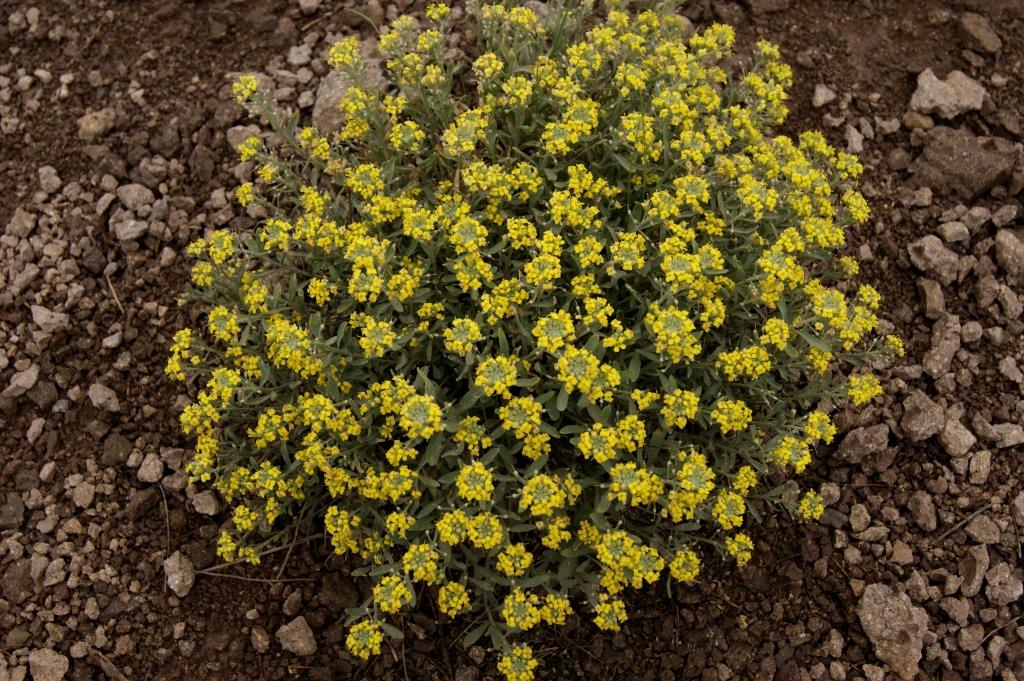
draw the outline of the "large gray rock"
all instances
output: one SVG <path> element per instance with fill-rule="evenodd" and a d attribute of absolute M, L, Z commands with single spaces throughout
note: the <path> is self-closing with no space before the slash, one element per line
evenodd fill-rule
<path fill-rule="evenodd" d="M 1019 600 L 1024 593 L 1024 583 L 1019 575 L 1009 563 L 1003 562 L 991 568 L 986 574 L 987 587 L 986 594 L 990 602 L 997 606 L 1005 606 Z"/>
<path fill-rule="evenodd" d="M 995 254 L 997 262 L 1004 270 L 1013 275 L 1021 275 L 1024 271 L 1024 243 L 1012 230 L 1002 229 L 997 232 L 995 239 Z"/>
<path fill-rule="evenodd" d="M 62 681 L 69 669 L 69 660 L 63 655 L 51 649 L 35 649 L 29 655 L 29 668 L 33 681 Z"/>
<path fill-rule="evenodd" d="M 913 442 L 923 441 L 941 432 L 944 426 L 945 422 L 943 409 L 925 394 L 918 390 L 909 395 L 903 402 L 904 413 L 900 423 L 908 438 Z"/>
<path fill-rule="evenodd" d="M 968 36 L 970 45 L 981 51 L 993 54 L 999 51 L 1003 44 L 1001 39 L 986 17 L 972 12 L 965 12 L 961 18 L 961 23 Z"/>
<path fill-rule="evenodd" d="M 909 104 L 912 110 L 927 114 L 935 113 L 943 118 L 950 119 L 968 111 L 981 110 L 986 92 L 984 87 L 962 72 L 957 70 L 951 72 L 945 80 L 938 79 L 931 69 L 927 69 L 919 74 L 916 89 Z"/>
<path fill-rule="evenodd" d="M 322 135 L 340 130 L 344 122 L 344 116 L 339 107 L 339 103 L 351 84 L 347 77 L 333 69 L 322 78 L 318 87 L 312 113 L 312 123 Z M 363 40 L 361 47 L 362 60 L 366 68 L 367 85 L 370 89 L 379 92 L 383 91 L 387 84 L 383 74 L 383 61 L 375 40 Z"/>
<path fill-rule="evenodd" d="M 99 111 L 86 113 L 78 119 L 78 135 L 80 139 L 86 142 L 94 142 L 103 137 L 113 129 L 116 119 L 116 111 L 112 108 L 106 108 Z"/>
<path fill-rule="evenodd" d="M 97 408 L 112 412 L 117 412 L 120 410 L 119 401 L 116 393 L 110 388 L 100 383 L 92 383 L 88 390 L 88 396 L 92 404 Z"/>
<path fill-rule="evenodd" d="M 180 552 L 176 551 L 162 563 L 166 576 L 167 586 L 179 597 L 186 597 L 191 590 L 195 580 L 194 569 L 191 560 Z"/>
<path fill-rule="evenodd" d="M 941 443 L 948 454 L 953 457 L 957 458 L 965 456 L 977 441 L 976 436 L 965 426 L 960 422 L 959 418 L 949 418 L 944 425 L 943 429 L 939 437 Z"/>
<path fill-rule="evenodd" d="M 950 369 L 955 354 L 960 347 L 961 341 L 961 327 L 958 316 L 946 314 L 933 325 L 931 347 L 925 354 L 922 361 L 922 367 L 927 374 L 936 379 L 946 374 Z"/>
<path fill-rule="evenodd" d="M 299 656 L 309 656 L 316 652 L 317 646 L 313 633 L 303 616 L 299 616 L 287 624 L 280 626 L 276 632 L 276 636 L 279 642 L 285 650 Z"/>
<path fill-rule="evenodd" d="M 923 490 L 917 490 L 910 498 L 908 502 L 908 508 L 915 523 L 922 529 L 928 532 L 934 531 L 937 527 L 937 516 L 935 507 L 931 495 L 927 492 Z"/>
<path fill-rule="evenodd" d="M 1009 179 L 1016 164 L 1017 154 L 1013 144 L 1005 139 L 997 137 L 979 137 L 964 128 L 954 129 L 938 125 L 928 133 L 923 153 L 912 162 L 909 168 L 912 173 L 911 184 L 915 186 L 927 186 L 942 194 L 955 194 L 964 199 L 972 200 Z"/>
<path fill-rule="evenodd" d="M 0 395 L 0 398 L 6 399 L 18 397 L 24 394 L 33 388 L 38 381 L 40 372 L 39 366 L 33 363 L 30 367 L 13 375 L 9 384 Z"/>
<path fill-rule="evenodd" d="M 135 212 L 145 206 L 151 205 L 155 199 L 155 195 L 149 188 L 144 185 L 136 183 L 132 183 L 120 186 L 117 190 L 117 195 L 123 205 L 130 210 Z"/>
<path fill-rule="evenodd" d="M 947 248 L 941 239 L 933 234 L 929 234 L 911 243 L 908 247 L 908 254 L 914 266 L 938 280 L 942 285 L 949 286 L 957 277 L 959 257 L 955 252 Z"/>
<path fill-rule="evenodd" d="M 887 586 L 880 584 L 871 584 L 866 587 L 856 610 L 862 627 L 871 642 L 877 657 L 888 665 L 893 672 L 906 681 L 915 678 L 919 671 L 918 664 L 922 655 L 923 638 L 928 629 L 929 617 L 923 608 L 915 607 L 906 593 L 897 593 Z"/>
<path fill-rule="evenodd" d="M 888 445 L 889 431 L 889 426 L 883 423 L 872 426 L 855 428 L 846 434 L 836 451 L 836 455 L 844 461 L 855 464 L 861 463 L 865 458 L 878 454 L 885 450 Z"/>

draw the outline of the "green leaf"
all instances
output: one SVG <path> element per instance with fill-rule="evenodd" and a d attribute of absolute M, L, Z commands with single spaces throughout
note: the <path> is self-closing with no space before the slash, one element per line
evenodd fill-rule
<path fill-rule="evenodd" d="M 403 640 L 404 636 L 403 632 L 394 626 L 384 621 L 379 621 L 378 623 L 383 631 L 396 640 Z"/>
<path fill-rule="evenodd" d="M 824 352 L 831 352 L 831 349 L 829 345 L 820 339 L 797 328 L 796 332 L 800 337 L 812 347 Z"/>
<path fill-rule="evenodd" d="M 487 632 L 490 622 L 484 622 L 473 629 L 468 633 L 466 635 L 463 640 L 463 646 L 467 649 L 473 645 Z"/>

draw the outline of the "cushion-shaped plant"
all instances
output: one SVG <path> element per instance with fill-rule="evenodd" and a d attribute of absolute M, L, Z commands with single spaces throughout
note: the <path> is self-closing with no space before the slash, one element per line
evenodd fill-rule
<path fill-rule="evenodd" d="M 257 224 L 250 233 L 214 232 L 192 245 L 194 294 L 208 311 L 206 329 L 178 331 L 167 373 L 205 385 L 180 420 L 197 439 L 189 474 L 219 491 L 234 509 L 217 547 L 224 558 L 254 561 L 299 521 L 321 522 L 336 553 L 349 554 L 374 581 L 373 597 L 352 613 L 348 647 L 359 658 L 379 652 L 384 635 L 402 636 L 387 619 L 428 595 L 448 617 L 473 612 L 480 623 L 466 637 L 470 643 L 486 635 L 502 655 L 498 668 L 511 680 L 529 680 L 537 663 L 521 636 L 541 623 L 560 624 L 576 609 L 613 631 L 627 618 L 621 592 L 665 579 L 695 581 L 710 553 L 747 563 L 754 547 L 743 527 L 780 508 L 813 519 L 824 510 L 820 495 L 786 478 L 807 468 L 816 443 L 830 441 L 837 430 L 820 406 L 848 399 L 860 406 L 882 392 L 872 373 L 850 371 L 883 351 L 902 352 L 898 338 L 876 338 L 878 293 L 850 283 L 857 261 L 839 255 L 846 225 L 868 218 L 867 203 L 854 187 L 862 168 L 853 156 L 833 150 L 819 133 L 772 137 L 769 127 L 784 120 L 790 72 L 774 46 L 760 42 L 745 73 L 727 71 L 734 31 L 720 24 L 690 36 L 686 22 L 669 11 L 611 9 L 598 21 L 589 7 L 551 5 L 543 17 L 528 8 L 498 4 L 470 6 L 476 52 L 460 61 L 447 49 L 451 10 L 434 4 L 424 28 L 403 16 L 379 39 L 390 80 L 384 93 L 371 87 L 356 39 L 335 43 L 327 60 L 351 82 L 341 101 L 343 127 L 330 133 L 299 125 L 244 76 L 233 87 L 238 101 L 273 129 L 240 147 L 254 174 L 235 194 Z"/>

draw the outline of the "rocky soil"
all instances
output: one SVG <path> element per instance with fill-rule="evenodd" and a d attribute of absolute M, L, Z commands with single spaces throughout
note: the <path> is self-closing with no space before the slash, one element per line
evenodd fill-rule
<path fill-rule="evenodd" d="M 268 556 L 259 570 L 216 567 L 212 541 L 223 519 L 216 496 L 190 488 L 181 467 L 189 452 L 175 425 L 184 395 L 160 375 L 170 332 L 191 313 L 176 304 L 185 282 L 184 245 L 210 227 L 250 225 L 227 197 L 242 171 L 231 148 L 248 134 L 227 89 L 235 71 L 261 71 L 280 99 L 327 127 L 343 84 L 327 73 L 323 53 L 335 36 L 357 30 L 373 48 L 367 23 L 422 10 L 422 0 L 352 3 L 315 0 L 76 2 L 0 0 L 0 545 L 0 681 L 88 679 L 492 679 L 496 673 L 484 650 L 459 644 L 468 622 L 439 619 L 428 604 L 406 619 L 407 638 L 367 665 L 343 651 L 344 613 L 366 590 L 313 534 L 296 536 L 295 549 Z M 736 24 L 744 45 L 761 36 L 777 41 L 797 73 L 789 132 L 821 127 L 834 144 L 861 153 L 874 219 L 849 242 L 864 262 L 862 277 L 885 294 L 884 319 L 907 340 L 908 356 L 888 377 L 885 402 L 864 412 L 838 414 L 845 435 L 810 469 L 830 504 L 821 526 L 770 525 L 758 531 L 756 560 L 742 572 L 712 566 L 694 587 L 636 596 L 629 625 L 613 637 L 576 621 L 536 642 L 546 679 L 811 679 L 1024 679 L 1021 530 L 1024 526 L 1024 218 L 1023 214 L 1024 6 L 1017 0 L 864 0 L 694 0 L 684 10 L 698 26 L 718 19 Z"/>

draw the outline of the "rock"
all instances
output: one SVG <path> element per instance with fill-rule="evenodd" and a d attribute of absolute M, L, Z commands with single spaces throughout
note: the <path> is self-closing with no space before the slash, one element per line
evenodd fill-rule
<path fill-rule="evenodd" d="M 29 668 L 33 681 L 62 681 L 69 669 L 69 661 L 67 657 L 51 649 L 35 649 L 29 655 Z"/>
<path fill-rule="evenodd" d="M 107 437 L 103 444 L 103 450 L 101 456 L 101 464 L 108 467 L 122 464 L 126 462 L 132 450 L 132 443 L 128 438 L 119 433 L 114 433 Z"/>
<path fill-rule="evenodd" d="M 908 245 L 908 253 L 913 264 L 922 271 L 938 280 L 944 286 L 950 285 L 957 277 L 959 257 L 955 252 L 947 248 L 939 237 L 929 234 Z"/>
<path fill-rule="evenodd" d="M 36 215 L 28 212 L 19 207 L 15 211 L 5 230 L 5 233 L 16 238 L 25 238 L 29 236 L 36 225 Z"/>
<path fill-rule="evenodd" d="M 925 316 L 930 319 L 940 319 L 946 312 L 944 295 L 940 284 L 936 281 L 932 279 L 922 277 L 917 279 L 917 285 L 924 299 L 924 306 Z"/>
<path fill-rule="evenodd" d="M 970 598 L 975 596 L 980 592 L 983 581 L 990 564 L 988 550 L 985 545 L 974 545 L 968 551 L 968 555 L 959 562 L 959 575 L 962 580 L 960 591 L 963 596 Z"/>
<path fill-rule="evenodd" d="M 341 612 L 349 608 L 357 607 L 361 599 L 358 587 L 349 577 L 332 572 L 324 576 L 317 594 L 317 598 L 322 606 L 337 612 Z"/>
<path fill-rule="evenodd" d="M 903 541 L 898 539 L 893 542 L 892 552 L 890 558 L 891 562 L 898 565 L 908 565 L 913 564 L 914 560 L 913 553 L 909 546 Z"/>
<path fill-rule="evenodd" d="M 970 460 L 968 468 L 969 476 L 969 481 L 973 484 L 982 485 L 987 481 L 991 471 L 991 452 L 988 450 L 981 450 L 973 455 Z"/>
<path fill-rule="evenodd" d="M 154 193 L 147 187 L 141 184 L 135 183 L 120 186 L 117 190 L 117 195 L 122 204 L 129 210 L 133 212 L 138 212 L 143 207 L 152 205 L 155 200 Z"/>
<path fill-rule="evenodd" d="M 295 616 L 300 612 L 302 604 L 302 592 L 298 589 L 294 591 L 287 597 L 282 605 L 282 613 L 287 616 Z"/>
<path fill-rule="evenodd" d="M 80 139 L 86 142 L 95 142 L 107 134 L 113 129 L 116 118 L 116 114 L 114 108 L 106 108 L 99 111 L 87 113 L 78 119 L 78 135 Z"/>
<path fill-rule="evenodd" d="M 96 486 L 92 482 L 84 481 L 74 487 L 70 494 L 72 500 L 78 508 L 85 509 L 90 507 L 94 501 L 96 490 Z"/>
<path fill-rule="evenodd" d="M 1003 228 L 997 232 L 995 239 L 995 252 L 996 260 L 1003 269 L 1011 275 L 1018 276 L 1024 273 L 1024 242 L 1011 231 Z"/>
<path fill-rule="evenodd" d="M 46 334 L 53 334 L 69 328 L 70 324 L 70 320 L 67 314 L 59 312 L 55 312 L 45 307 L 38 305 L 32 305 L 30 309 L 34 323 Z"/>
<path fill-rule="evenodd" d="M 1019 209 L 1016 205 L 1010 204 L 1006 204 L 991 214 L 991 222 L 998 228 L 1004 227 L 1014 221 L 1019 213 Z"/>
<path fill-rule="evenodd" d="M 3 574 L 3 578 L 0 582 L 0 592 L 6 600 L 16 605 L 21 604 L 33 595 L 33 588 L 32 563 L 30 558 L 24 558 L 10 563 Z"/>
<path fill-rule="evenodd" d="M 350 85 L 346 77 L 336 71 L 330 71 L 320 81 L 312 111 L 312 123 L 323 135 L 339 130 L 343 122 L 343 115 L 337 106 Z M 383 75 L 383 61 L 375 40 L 364 39 L 361 46 L 361 53 L 366 72 L 366 79 L 371 90 L 381 92 L 387 87 L 387 82 Z M 363 10 L 369 10 L 368 4 Z M 361 16 L 358 21 L 363 21 Z"/>
<path fill-rule="evenodd" d="M 947 420 L 939 437 L 941 443 L 949 455 L 953 457 L 958 458 L 966 455 L 977 440 L 976 436 L 956 418 L 951 418 Z"/>
<path fill-rule="evenodd" d="M 38 381 L 40 370 L 38 365 L 32 364 L 29 368 L 15 373 L 12 377 L 8 387 L 0 394 L 0 398 L 7 399 L 18 397 L 26 393 L 34 387 Z"/>
<path fill-rule="evenodd" d="M 120 412 L 119 402 L 116 393 L 108 387 L 100 383 L 93 383 L 88 390 L 88 396 L 92 404 L 97 408 L 112 412 Z"/>
<path fill-rule="evenodd" d="M 1011 503 L 1010 507 L 1013 520 L 1018 526 L 1024 526 L 1024 491 L 1020 491 Z"/>
<path fill-rule="evenodd" d="M 270 640 L 269 635 L 263 627 L 257 625 L 253 627 L 250 633 L 250 641 L 255 651 L 261 654 L 268 652 L 270 645 Z"/>
<path fill-rule="evenodd" d="M 863 148 L 864 136 L 857 128 L 852 125 L 847 125 L 845 131 L 846 145 L 847 151 L 857 154 L 863 152 Z"/>
<path fill-rule="evenodd" d="M 862 628 L 871 642 L 877 657 L 888 665 L 892 671 L 906 681 L 910 681 L 918 674 L 924 636 L 928 628 L 928 615 L 924 609 L 913 605 L 906 593 L 897 593 L 884 584 L 872 584 L 865 587 L 863 595 L 857 606 L 857 612 Z"/>
<path fill-rule="evenodd" d="M 1020 599 L 1024 592 L 1024 583 L 1008 562 L 1003 562 L 989 569 L 985 576 L 987 582 L 986 595 L 992 604 L 998 606 L 1006 606 Z"/>
<path fill-rule="evenodd" d="M 931 495 L 927 492 L 923 490 L 917 490 L 910 498 L 908 502 L 908 506 L 913 520 L 920 528 L 928 532 L 934 531 L 937 527 L 937 516 L 935 507 Z"/>
<path fill-rule="evenodd" d="M 154 484 L 158 482 L 162 479 L 164 472 L 164 464 L 156 452 L 150 451 L 144 458 L 137 472 L 137 478 L 142 482 L 150 484 Z"/>
<path fill-rule="evenodd" d="M 982 514 L 975 517 L 969 522 L 965 528 L 966 533 L 978 543 L 990 545 L 998 543 L 1000 539 L 1000 530 L 997 524 L 987 514 Z"/>
<path fill-rule="evenodd" d="M 866 458 L 883 452 L 888 445 L 889 431 L 889 426 L 883 423 L 872 426 L 856 428 L 847 434 L 836 450 L 836 455 L 845 461 L 856 464 L 861 462 Z"/>
<path fill-rule="evenodd" d="M 933 325 L 931 347 L 924 355 L 922 362 L 922 367 L 927 374 L 936 379 L 942 376 L 948 372 L 955 354 L 960 347 L 961 339 L 961 327 L 958 316 L 946 314 Z"/>
<path fill-rule="evenodd" d="M 827 86 L 819 83 L 815 88 L 812 98 L 812 105 L 816 108 L 820 108 L 836 100 L 836 93 Z"/>
<path fill-rule="evenodd" d="M 38 168 L 38 175 L 42 191 L 49 195 L 55 193 L 60 189 L 62 182 L 56 170 L 53 166 L 46 165 Z"/>
<path fill-rule="evenodd" d="M 285 650 L 299 656 L 309 656 L 316 652 L 317 646 L 313 633 L 303 616 L 299 616 L 290 622 L 278 628 L 275 635 L 279 642 Z"/>
<path fill-rule="evenodd" d="M 260 126 L 254 125 L 239 125 L 229 128 L 226 134 L 226 138 L 230 146 L 237 152 L 244 142 L 251 137 L 259 137 L 261 132 Z"/>
<path fill-rule="evenodd" d="M 961 649 L 967 652 L 975 650 L 981 646 L 985 634 L 983 624 L 976 623 L 962 628 L 957 633 L 957 640 Z"/>
<path fill-rule="evenodd" d="M 205 490 L 198 493 L 192 497 L 193 506 L 195 511 L 201 515 L 212 516 L 220 512 L 220 503 L 215 493 L 211 490 Z"/>
<path fill-rule="evenodd" d="M 948 243 L 955 243 L 969 240 L 970 236 L 970 231 L 965 223 L 957 221 L 941 223 L 938 229 L 940 236 Z"/>
<path fill-rule="evenodd" d="M 928 114 L 936 113 L 943 118 L 950 119 L 968 111 L 981 110 L 986 92 L 984 87 L 959 70 L 952 71 L 944 81 L 937 78 L 931 69 L 926 69 L 918 75 L 917 87 L 910 100 L 910 108 L 921 113 Z"/>
<path fill-rule="evenodd" d="M 965 12 L 961 18 L 961 24 L 969 38 L 969 44 L 977 50 L 993 54 L 999 51 L 1002 47 L 1002 41 L 986 17 L 972 12 Z"/>
<path fill-rule="evenodd" d="M 1016 423 L 1001 423 L 999 424 L 994 424 L 992 428 L 996 436 L 996 447 L 1001 449 L 1005 448 L 1014 447 L 1024 444 L 1024 427 Z"/>
<path fill-rule="evenodd" d="M 314 14 L 321 4 L 321 0 L 298 0 L 300 11 L 306 16 Z"/>
<path fill-rule="evenodd" d="M 312 123 L 322 135 L 339 130 L 343 122 L 343 114 L 339 109 L 339 103 L 349 86 L 348 80 L 340 73 L 336 71 L 331 71 L 322 78 L 318 87 L 312 115 Z"/>
<path fill-rule="evenodd" d="M 122 242 L 131 242 L 145 235 L 148 230 L 148 225 L 146 221 L 129 218 L 116 221 L 113 225 L 114 233 L 117 239 Z"/>
<path fill-rule="evenodd" d="M 912 442 L 919 442 L 927 439 L 939 433 L 944 428 L 944 414 L 942 408 L 921 391 L 917 389 L 903 401 L 904 412 L 900 425 Z"/>
<path fill-rule="evenodd" d="M 165 572 L 167 585 L 177 596 L 182 598 L 188 595 L 194 584 L 195 578 L 193 565 L 190 559 L 179 551 L 175 551 L 171 556 L 164 560 L 163 567 Z"/>
<path fill-rule="evenodd" d="M 870 524 L 871 518 L 865 506 L 859 503 L 852 506 L 849 518 L 851 529 L 855 532 L 861 532 L 867 528 Z"/>
<path fill-rule="evenodd" d="M 968 200 L 973 200 L 999 184 L 1009 179 L 1016 163 L 1017 154 L 1012 143 L 1000 137 L 978 137 L 964 128 L 954 129 L 938 125 L 928 133 L 923 153 L 911 163 L 912 183 L 917 186 L 927 186 L 942 194 L 954 194 Z"/>
<path fill-rule="evenodd" d="M 311 60 L 312 51 L 309 45 L 301 44 L 290 48 L 287 55 L 287 61 L 289 65 L 297 67 L 309 64 Z"/>
<path fill-rule="evenodd" d="M 7 492 L 5 503 L 0 504 L 0 530 L 9 530 L 19 528 L 24 518 L 25 508 L 24 504 L 18 492 L 14 491 Z"/>

